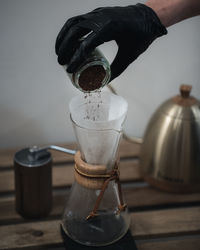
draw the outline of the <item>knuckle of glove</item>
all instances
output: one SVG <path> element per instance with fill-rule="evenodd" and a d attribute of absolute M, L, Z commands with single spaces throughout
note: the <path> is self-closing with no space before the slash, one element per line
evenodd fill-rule
<path fill-rule="evenodd" d="M 79 50 L 79 57 L 83 58 L 81 59 L 86 59 L 88 54 L 90 51 L 88 44 L 86 40 L 84 40 L 81 44 Z"/>

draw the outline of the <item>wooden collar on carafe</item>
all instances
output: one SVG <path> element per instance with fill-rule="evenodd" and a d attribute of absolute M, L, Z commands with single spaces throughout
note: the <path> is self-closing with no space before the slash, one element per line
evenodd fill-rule
<path fill-rule="evenodd" d="M 117 214 L 126 209 L 126 204 L 124 204 L 122 195 L 121 186 L 119 178 L 119 172 L 118 163 L 116 162 L 114 167 L 112 171 L 107 173 L 107 169 L 105 165 L 95 165 L 89 164 L 82 160 L 80 151 L 78 151 L 75 155 L 74 160 L 75 158 L 75 180 L 82 186 L 91 189 L 97 189 L 102 190 L 97 198 L 95 205 L 93 209 L 86 219 L 88 219 L 98 215 L 97 212 L 105 191 L 110 181 L 114 180 L 117 183 L 118 189 L 119 202 Z"/>

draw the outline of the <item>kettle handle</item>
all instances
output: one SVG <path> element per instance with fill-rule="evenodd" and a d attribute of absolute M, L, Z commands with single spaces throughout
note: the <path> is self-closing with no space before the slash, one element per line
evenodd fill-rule
<path fill-rule="evenodd" d="M 132 136 L 128 136 L 123 130 L 123 138 L 128 141 L 132 143 L 141 144 L 143 143 L 143 138 L 139 137 Z M 109 84 L 110 85 L 107 85 L 108 88 L 113 94 L 118 95 L 115 89 Z"/>

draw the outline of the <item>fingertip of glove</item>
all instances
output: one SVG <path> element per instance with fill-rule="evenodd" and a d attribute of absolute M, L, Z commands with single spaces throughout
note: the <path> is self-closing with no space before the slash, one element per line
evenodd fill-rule
<path fill-rule="evenodd" d="M 67 72 L 70 73 L 74 73 L 76 69 L 76 67 L 72 65 L 69 65 L 67 68 Z"/>
<path fill-rule="evenodd" d="M 58 55 L 58 51 L 59 51 L 57 44 L 55 44 L 55 54 Z"/>
<path fill-rule="evenodd" d="M 71 73 L 69 74 L 74 73 L 74 72 L 69 69 L 71 68 L 66 67 L 68 68 L 66 69 L 67 73 Z"/>
<path fill-rule="evenodd" d="M 66 64 L 63 58 L 62 58 L 58 56 L 57 60 L 60 65 L 62 65 L 62 66 Z"/>

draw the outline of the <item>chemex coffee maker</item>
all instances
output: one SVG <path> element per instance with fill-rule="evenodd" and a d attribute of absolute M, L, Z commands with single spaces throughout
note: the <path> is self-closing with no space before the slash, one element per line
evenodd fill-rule
<path fill-rule="evenodd" d="M 130 219 L 126 205 L 123 200 L 121 188 L 119 180 L 119 171 L 118 166 L 119 162 L 118 155 L 118 148 L 122 132 L 122 128 L 127 112 L 127 102 L 121 97 L 108 92 L 103 92 L 90 95 L 89 99 L 83 96 L 75 96 L 69 104 L 71 119 L 79 147 L 79 151 L 75 153 L 75 181 L 73 185 L 66 205 L 64 211 L 62 222 L 62 228 L 66 234 L 74 240 L 82 244 L 92 246 L 101 246 L 113 243 L 125 235 L 129 227 Z"/>

